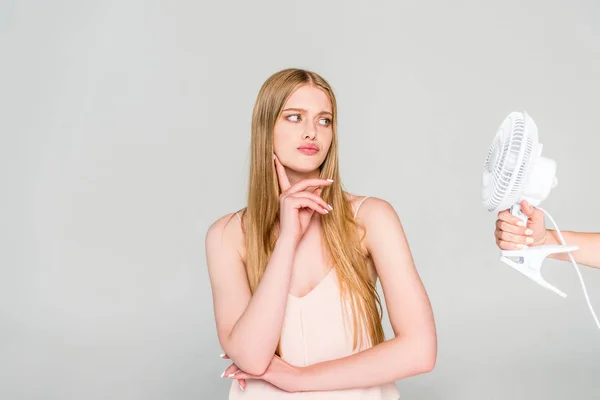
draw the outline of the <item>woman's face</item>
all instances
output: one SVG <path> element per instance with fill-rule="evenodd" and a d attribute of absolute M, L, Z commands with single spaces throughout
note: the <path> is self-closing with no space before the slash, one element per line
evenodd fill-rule
<path fill-rule="evenodd" d="M 303 85 L 295 90 L 284 106 L 281 115 L 275 125 L 274 130 L 274 151 L 282 164 L 292 170 L 303 173 L 307 173 L 317 170 L 325 159 L 332 141 L 332 106 L 328 96 L 323 90 L 311 85 Z"/>

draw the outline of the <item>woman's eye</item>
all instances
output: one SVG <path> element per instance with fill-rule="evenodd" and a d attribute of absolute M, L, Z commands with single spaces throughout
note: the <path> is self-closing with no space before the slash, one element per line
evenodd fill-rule
<path fill-rule="evenodd" d="M 299 114 L 294 114 L 286 116 L 286 119 L 291 122 L 297 122 L 301 121 L 301 115 Z M 322 118 L 320 119 L 319 120 L 319 124 L 324 125 L 322 126 L 327 126 L 331 125 L 331 119 L 327 118 Z"/>

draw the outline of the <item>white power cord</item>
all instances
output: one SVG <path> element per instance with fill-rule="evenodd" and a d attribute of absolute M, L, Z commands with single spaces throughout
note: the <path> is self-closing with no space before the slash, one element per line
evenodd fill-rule
<path fill-rule="evenodd" d="M 578 266 L 571 252 L 567 252 L 574 266 L 580 280 L 583 290 L 584 295 L 595 322 L 600 330 L 600 323 L 591 304 L 584 282 Z M 566 245 L 565 241 L 557 225 L 554 220 L 548 212 L 540 207 L 535 207 L 542 211 L 550 219 L 554 226 L 558 235 L 562 245 Z"/>

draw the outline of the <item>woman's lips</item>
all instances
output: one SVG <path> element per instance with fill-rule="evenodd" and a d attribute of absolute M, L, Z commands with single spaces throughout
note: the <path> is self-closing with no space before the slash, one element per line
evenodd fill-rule
<path fill-rule="evenodd" d="M 317 153 L 318 151 L 319 150 L 313 147 L 301 147 L 297 149 L 304 154 L 309 155 L 313 155 Z"/>

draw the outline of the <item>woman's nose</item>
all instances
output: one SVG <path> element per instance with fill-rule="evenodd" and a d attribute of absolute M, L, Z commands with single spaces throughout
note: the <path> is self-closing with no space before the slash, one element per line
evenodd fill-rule
<path fill-rule="evenodd" d="M 316 124 L 308 122 L 305 129 L 303 138 L 306 139 L 313 139 L 315 138 L 317 134 L 317 130 L 315 125 Z"/>
<path fill-rule="evenodd" d="M 306 131 L 304 135 L 304 139 L 311 139 L 311 140 L 315 138 L 316 137 L 316 133 L 314 132 L 310 132 Z"/>

